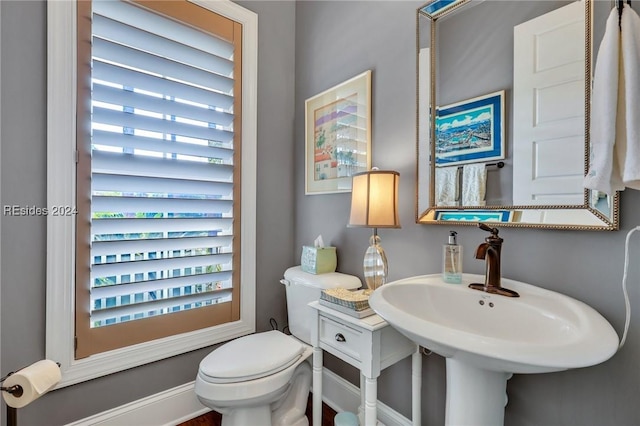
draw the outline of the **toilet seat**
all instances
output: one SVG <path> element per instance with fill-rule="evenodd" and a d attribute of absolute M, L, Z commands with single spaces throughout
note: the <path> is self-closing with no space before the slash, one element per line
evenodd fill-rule
<path fill-rule="evenodd" d="M 291 336 L 286 335 L 276 330 L 259 333 L 239 338 L 225 344 L 211 352 L 200 364 L 200 377 L 207 382 L 215 384 L 246 382 L 275 374 L 297 363 L 305 350 L 305 345 Z"/>

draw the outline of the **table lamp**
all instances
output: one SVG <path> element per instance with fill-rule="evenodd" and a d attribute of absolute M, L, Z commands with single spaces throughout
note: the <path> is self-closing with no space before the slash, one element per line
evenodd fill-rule
<path fill-rule="evenodd" d="M 354 174 L 352 178 L 352 195 L 350 215 L 348 227 L 366 227 L 373 228 L 373 234 L 370 240 L 370 245 L 364 255 L 364 273 L 365 281 L 369 291 L 373 291 L 385 283 L 388 275 L 388 267 L 386 255 L 381 245 L 381 240 L 377 233 L 377 228 L 400 228 L 398 212 L 398 199 L 399 173 L 395 171 L 381 170 L 375 168 L 370 171 Z"/>

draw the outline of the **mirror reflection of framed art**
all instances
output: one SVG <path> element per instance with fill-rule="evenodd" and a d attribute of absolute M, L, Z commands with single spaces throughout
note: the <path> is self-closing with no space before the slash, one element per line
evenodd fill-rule
<path fill-rule="evenodd" d="M 504 105 L 505 91 L 500 91 L 437 108 L 436 121 L 436 143 L 435 150 L 436 166 L 457 165 L 469 163 L 486 162 L 505 158 Z"/>

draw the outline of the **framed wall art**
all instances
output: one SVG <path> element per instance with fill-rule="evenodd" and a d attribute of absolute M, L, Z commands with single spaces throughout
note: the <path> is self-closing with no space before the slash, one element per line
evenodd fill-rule
<path fill-rule="evenodd" d="M 435 148 L 436 166 L 458 165 L 468 163 L 493 161 L 505 158 L 505 130 L 504 119 L 505 113 L 504 102 L 505 94 L 504 90 L 437 108 L 436 124 L 436 143 Z"/>
<path fill-rule="evenodd" d="M 352 174 L 369 170 L 371 166 L 371 71 L 369 70 L 306 100 L 305 107 L 305 195 L 346 192 L 351 192 Z"/>

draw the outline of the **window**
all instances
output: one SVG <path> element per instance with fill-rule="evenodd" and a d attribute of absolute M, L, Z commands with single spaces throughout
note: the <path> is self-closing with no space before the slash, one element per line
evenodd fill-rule
<path fill-rule="evenodd" d="M 238 221 L 241 206 L 233 191 L 239 188 L 241 161 L 235 161 L 241 146 L 240 133 L 233 130 L 241 124 L 241 61 L 233 60 L 241 49 L 241 25 L 186 1 L 144 2 L 145 8 L 123 1 L 79 2 L 78 74 L 90 79 L 78 79 L 78 125 L 76 295 L 76 358 L 136 343 L 239 319 L 240 258 L 233 255 L 241 250 Z M 183 13 L 180 22 L 170 19 Z M 210 18 L 196 21 L 205 12 Z"/>
<path fill-rule="evenodd" d="M 255 291 L 255 142 L 256 16 L 231 2 L 175 0 L 171 1 L 49 2 L 49 79 L 57 84 L 49 93 L 49 203 L 78 214 L 48 217 L 48 304 L 47 355 L 62 360 L 69 384 L 222 341 L 254 331 Z M 70 23 L 75 31 L 61 29 Z"/>

